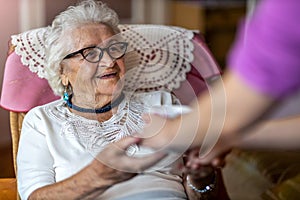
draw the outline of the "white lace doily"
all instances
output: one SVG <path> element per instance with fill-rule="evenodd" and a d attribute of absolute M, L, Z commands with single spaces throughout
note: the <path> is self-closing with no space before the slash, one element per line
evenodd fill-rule
<path fill-rule="evenodd" d="M 125 59 L 126 63 L 127 71 L 125 78 L 125 86 L 124 90 L 135 91 L 153 91 L 162 90 L 171 91 L 180 86 L 180 82 L 186 79 L 186 73 L 190 71 L 193 58 L 192 52 L 194 48 L 192 41 L 193 36 L 193 32 L 182 28 L 159 25 L 122 25 L 120 27 L 123 38 L 130 44 L 128 52 Z"/>
<path fill-rule="evenodd" d="M 37 74 L 40 78 L 44 78 L 45 76 L 45 70 L 44 72 L 45 63 L 44 65 L 45 54 L 44 37 L 47 32 L 48 27 L 45 27 L 41 28 L 35 29 L 16 35 L 11 36 L 12 40 L 12 44 L 15 46 L 15 50 L 16 54 L 20 55 L 22 64 L 29 67 L 30 71 L 37 73 Z"/>
<path fill-rule="evenodd" d="M 194 48 L 192 42 L 193 32 L 189 30 L 177 27 L 158 25 L 120 25 L 119 27 L 123 38 L 129 43 L 128 52 L 126 55 L 125 60 L 127 69 L 124 91 L 150 91 L 163 90 L 170 91 L 179 87 L 181 81 L 185 80 L 186 76 L 186 73 L 190 71 L 193 58 L 192 52 Z M 12 44 L 15 45 L 15 52 L 21 56 L 21 60 L 24 65 L 28 66 L 31 71 L 35 73 L 41 78 L 45 78 L 45 65 L 44 61 L 45 57 L 44 44 L 44 38 L 47 31 L 48 27 L 31 30 L 17 35 L 12 36 Z"/>

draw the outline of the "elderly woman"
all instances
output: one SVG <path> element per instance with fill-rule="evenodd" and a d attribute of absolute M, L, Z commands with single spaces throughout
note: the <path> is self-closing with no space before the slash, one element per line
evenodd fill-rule
<path fill-rule="evenodd" d="M 163 167 L 156 171 L 151 170 L 138 174 L 162 159 L 165 155 L 161 153 L 155 153 L 145 157 L 128 156 L 130 148 L 132 156 L 139 150 L 137 147 L 138 139 L 133 138 L 121 139 L 127 136 L 140 131 L 143 126 L 142 113 L 156 100 L 171 104 L 175 101 L 171 94 L 160 92 L 132 95 L 122 92 L 122 79 L 125 74 L 124 56 L 129 45 L 118 36 L 118 19 L 115 12 L 102 3 L 88 0 L 69 8 L 56 17 L 51 26 L 46 39 L 46 47 L 47 79 L 54 92 L 64 98 L 35 108 L 28 113 L 24 119 L 18 154 L 18 190 L 22 199 L 138 199 L 187 199 L 182 177 L 182 173 L 171 166 Z M 199 199 L 200 192 L 190 190 Z"/>

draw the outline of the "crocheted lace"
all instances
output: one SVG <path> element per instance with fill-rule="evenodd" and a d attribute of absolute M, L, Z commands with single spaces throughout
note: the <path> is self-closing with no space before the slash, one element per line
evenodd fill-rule
<path fill-rule="evenodd" d="M 140 91 L 152 91 L 163 90 L 170 91 L 179 87 L 181 81 L 186 79 L 186 73 L 190 71 L 193 58 L 193 52 L 194 47 L 192 41 L 193 35 L 193 31 L 178 27 L 159 25 L 119 25 L 122 37 L 129 43 L 128 52 L 125 56 L 127 71 L 125 78 L 125 85 L 124 90 L 133 92 Z M 21 62 L 41 78 L 45 78 L 45 65 L 44 61 L 45 57 L 44 42 L 48 27 L 43 27 L 12 36 L 12 44 L 15 45 L 15 52 L 21 56 Z"/>

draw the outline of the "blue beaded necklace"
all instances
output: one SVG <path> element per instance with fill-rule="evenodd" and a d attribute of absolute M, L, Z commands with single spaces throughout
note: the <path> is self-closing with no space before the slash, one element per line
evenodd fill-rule
<path fill-rule="evenodd" d="M 73 104 L 71 102 L 72 95 L 71 95 L 66 99 L 65 100 L 68 107 L 77 111 L 85 113 L 96 113 L 96 114 L 100 113 L 104 113 L 109 111 L 113 108 L 120 104 L 123 100 L 125 96 L 124 93 L 121 93 L 117 99 L 111 103 L 108 104 L 100 108 L 93 109 L 85 108 L 80 107 Z"/>

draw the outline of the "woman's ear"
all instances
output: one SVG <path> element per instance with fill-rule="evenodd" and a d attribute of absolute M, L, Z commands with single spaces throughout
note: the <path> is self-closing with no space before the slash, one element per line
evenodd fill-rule
<path fill-rule="evenodd" d="M 64 69 L 66 68 L 64 66 L 61 62 L 60 69 L 60 77 L 63 85 L 66 86 L 70 83 L 69 82 L 67 74 L 66 74 Z"/>
<path fill-rule="evenodd" d="M 66 86 L 69 84 L 68 76 L 65 74 L 61 74 L 60 76 L 61 76 L 62 83 L 65 87 Z"/>

